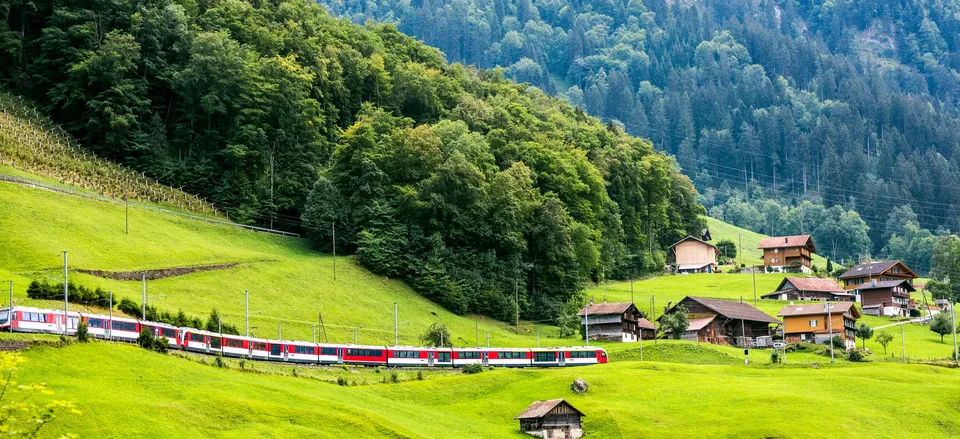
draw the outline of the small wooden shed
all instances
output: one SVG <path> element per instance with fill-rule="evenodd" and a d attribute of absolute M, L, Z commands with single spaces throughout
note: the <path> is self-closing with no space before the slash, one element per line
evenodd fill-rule
<path fill-rule="evenodd" d="M 520 422 L 520 430 L 527 434 L 546 439 L 579 439 L 584 435 L 581 426 L 581 419 L 585 415 L 563 399 L 555 399 L 544 401 L 536 401 L 514 418 Z"/>

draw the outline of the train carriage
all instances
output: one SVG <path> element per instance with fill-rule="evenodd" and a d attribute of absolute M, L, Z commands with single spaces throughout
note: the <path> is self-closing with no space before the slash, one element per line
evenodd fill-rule
<path fill-rule="evenodd" d="M 474 364 L 487 365 L 490 350 L 485 348 L 474 348 L 470 349 L 452 349 L 452 365 L 455 367 L 461 367 L 470 364 Z"/>
<path fill-rule="evenodd" d="M 388 347 L 387 365 L 392 366 L 406 366 L 433 367 L 452 366 L 451 349 L 445 348 L 413 347 Z"/>
<path fill-rule="evenodd" d="M 64 312 L 60 310 L 41 309 L 29 307 L 14 307 L 11 313 L 9 309 L 4 309 L 8 315 L 8 318 L 0 327 L 9 330 L 11 326 L 15 332 L 21 332 L 64 334 L 64 324 L 67 325 L 67 334 L 75 334 L 81 317 L 79 313 L 70 311 L 66 322 L 64 322 Z"/>
<path fill-rule="evenodd" d="M 343 362 L 348 364 L 367 365 L 387 365 L 387 357 L 388 349 L 384 346 L 363 346 L 351 345 L 343 349 Z"/>
<path fill-rule="evenodd" d="M 317 364 L 319 361 L 319 349 L 317 344 L 307 342 L 289 341 L 270 341 L 268 344 L 268 359 L 274 361 Z"/>
<path fill-rule="evenodd" d="M 139 321 L 140 326 L 140 330 L 146 329 L 150 330 L 153 336 L 159 338 L 166 338 L 170 348 L 178 349 L 180 346 L 181 337 L 180 336 L 181 329 L 175 326 L 163 323 L 143 321 Z"/>
<path fill-rule="evenodd" d="M 222 334 L 189 328 L 182 328 L 181 343 L 182 348 L 188 351 L 209 354 L 222 354 Z"/>
<path fill-rule="evenodd" d="M 112 318 L 109 316 L 83 313 L 82 316 L 83 321 L 87 324 L 89 334 L 97 338 L 131 342 L 135 342 L 139 336 L 141 326 L 139 320 L 117 317 Z M 174 340 L 170 345 L 175 347 L 179 345 L 179 340 Z M 179 329 L 171 326 L 171 328 Z"/>
<path fill-rule="evenodd" d="M 530 349 L 516 349 L 503 348 L 499 349 L 492 349 L 487 352 L 486 366 L 511 367 L 524 367 L 532 365 L 532 354 Z"/>

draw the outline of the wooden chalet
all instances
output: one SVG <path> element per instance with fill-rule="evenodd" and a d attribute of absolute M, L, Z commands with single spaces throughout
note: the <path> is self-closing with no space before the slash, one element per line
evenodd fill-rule
<path fill-rule="evenodd" d="M 547 439 L 580 439 L 583 435 L 581 421 L 584 414 L 563 399 L 556 399 L 544 401 L 536 401 L 513 419 L 519 420 L 521 431 L 527 434 Z"/>
<path fill-rule="evenodd" d="M 669 247 L 668 252 L 668 264 L 675 265 L 677 273 L 711 273 L 716 272 L 717 264 L 717 258 L 720 253 L 719 249 L 715 246 L 703 240 L 690 236 L 688 236 Z"/>
<path fill-rule="evenodd" d="M 875 280 L 881 282 L 901 280 L 907 280 L 912 284 L 914 279 L 918 277 L 913 271 L 900 261 L 887 261 L 867 262 L 856 265 L 845 272 L 839 278 L 843 283 L 845 289 L 849 291 L 858 289 L 861 285 L 868 284 Z"/>
<path fill-rule="evenodd" d="M 810 235 L 797 235 L 793 236 L 786 236 L 765 238 L 759 243 L 758 248 L 763 250 L 763 266 L 782 270 L 798 267 L 800 271 L 809 272 L 811 265 L 812 255 L 816 253 L 816 248 Z"/>
<path fill-rule="evenodd" d="M 673 313 L 680 304 L 684 306 L 689 324 L 688 328 L 680 338 L 687 340 L 705 342 L 722 345 L 738 345 L 755 344 L 763 338 L 761 345 L 771 340 L 771 324 L 781 324 L 779 320 L 746 303 L 689 296 L 669 308 L 663 314 Z M 746 340 L 741 339 L 746 336 Z"/>
<path fill-rule="evenodd" d="M 880 281 L 874 279 L 868 283 L 859 285 L 854 291 L 862 307 L 863 313 L 868 315 L 881 316 L 905 317 L 910 316 L 910 311 L 916 309 L 915 301 L 910 297 L 910 293 L 916 291 L 910 281 L 903 279 L 898 280 Z"/>
<path fill-rule="evenodd" d="M 834 335 L 840 335 L 845 339 L 847 350 L 855 348 L 856 321 L 862 316 L 854 302 L 846 302 L 834 303 L 822 303 L 785 306 L 777 315 L 783 319 L 785 336 L 788 343 L 804 342 L 825 343 L 829 342 L 831 330 Z"/>
<path fill-rule="evenodd" d="M 761 298 L 766 299 L 782 300 L 813 301 L 825 300 L 843 302 L 854 302 L 856 296 L 842 288 L 837 282 L 832 279 L 816 278 L 808 278 L 786 277 L 780 284 L 775 291 L 762 295 Z"/>
<path fill-rule="evenodd" d="M 635 305 L 629 302 L 611 303 L 604 303 L 598 304 L 591 304 L 582 308 L 578 314 L 581 318 L 581 327 L 585 338 L 588 333 L 591 340 L 604 340 L 624 342 L 633 342 L 638 341 L 640 337 L 653 338 L 653 325 L 643 317 L 643 315 Z"/>

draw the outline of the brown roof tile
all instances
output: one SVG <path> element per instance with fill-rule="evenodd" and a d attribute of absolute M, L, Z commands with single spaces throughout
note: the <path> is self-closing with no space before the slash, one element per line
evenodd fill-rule
<path fill-rule="evenodd" d="M 816 315 L 826 315 L 827 311 L 823 303 L 816 303 L 812 304 L 791 305 L 783 307 L 777 315 L 782 317 L 793 316 Z M 853 302 L 830 302 L 830 308 L 832 313 L 838 313 L 842 314 L 850 311 L 856 316 L 860 315 Z"/>
<path fill-rule="evenodd" d="M 591 316 L 598 315 L 621 314 L 627 311 L 627 309 L 633 304 L 629 302 L 620 302 L 616 303 L 605 303 L 589 305 L 583 308 L 578 312 L 578 316 L 584 316 L 584 310 L 588 311 Z"/>
<path fill-rule="evenodd" d="M 855 278 L 867 276 L 876 276 L 885 272 L 902 261 L 896 260 L 898 261 L 883 261 L 867 262 L 859 264 L 851 268 L 840 276 L 839 279 Z"/>
<path fill-rule="evenodd" d="M 759 249 L 796 247 L 803 247 L 808 245 L 814 248 L 815 253 L 815 247 L 810 236 L 811 235 L 795 235 L 791 236 L 769 237 L 762 240 L 758 246 Z"/>
<path fill-rule="evenodd" d="M 728 318 L 749 320 L 754 321 L 772 323 L 781 323 L 779 320 L 746 303 L 742 302 L 703 298 L 691 296 L 687 296 L 684 300 L 689 299 L 695 301 L 721 315 Z"/>
<path fill-rule="evenodd" d="M 821 291 L 842 293 L 846 291 L 833 279 L 817 278 L 786 277 L 777 289 L 782 291 L 788 282 L 798 290 L 807 291 Z"/>

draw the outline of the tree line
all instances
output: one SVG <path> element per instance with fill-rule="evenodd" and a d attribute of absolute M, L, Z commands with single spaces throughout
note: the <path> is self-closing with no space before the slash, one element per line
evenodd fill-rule
<path fill-rule="evenodd" d="M 305 0 L 252 1 L 238 0 L 72 0 L 64 2 L 13 1 L 0 6 L 0 78 L 5 86 L 38 102 L 46 112 L 95 153 L 139 170 L 165 184 L 205 196 L 234 220 L 304 231 L 316 249 L 329 249 L 335 228 L 339 251 L 355 252 L 360 262 L 378 274 L 409 280 L 415 289 L 457 312 L 481 312 L 499 318 L 512 318 L 517 301 L 523 317 L 552 320 L 565 307 L 579 307 L 585 282 L 628 277 L 663 268 L 665 247 L 686 235 L 700 233 L 704 211 L 691 181 L 680 173 L 676 162 L 614 124 L 606 124 L 539 90 L 512 82 L 502 73 L 446 64 L 442 54 L 387 25 L 360 26 L 329 17 L 322 7 Z"/>
<path fill-rule="evenodd" d="M 911 205 L 922 230 L 960 230 L 960 108 L 960 21 L 954 2 L 905 1 L 709 0 L 698 2 L 671 2 L 664 0 L 609 0 L 590 2 L 563 0 L 321 0 L 333 13 L 359 22 L 371 19 L 398 24 L 399 29 L 441 49 L 450 59 L 487 68 L 501 67 L 506 75 L 558 94 L 594 116 L 621 123 L 629 133 L 651 139 L 657 148 L 673 154 L 701 191 L 724 186 L 743 188 L 743 200 L 758 186 L 788 207 L 798 207 L 806 200 L 830 209 L 854 210 L 869 227 L 870 253 L 880 254 L 889 241 L 882 236 L 889 212 L 902 205 Z"/>

